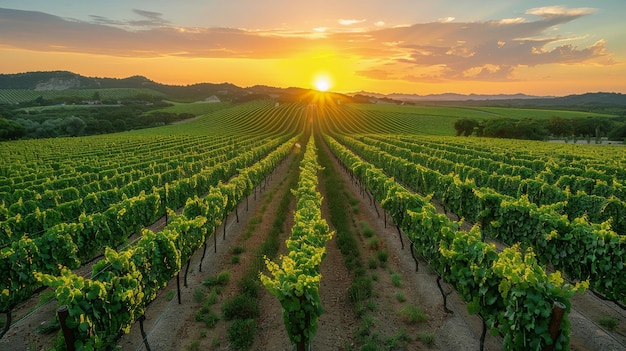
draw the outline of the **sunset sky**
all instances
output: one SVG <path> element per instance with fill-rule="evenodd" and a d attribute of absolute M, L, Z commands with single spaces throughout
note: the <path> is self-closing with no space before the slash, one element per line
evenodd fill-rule
<path fill-rule="evenodd" d="M 575 0 L 449 0 L 431 1 L 409 0 L 311 1 L 261 0 L 118 0 L 100 1 L 0 0 L 0 74 L 33 71 L 66 70 L 89 76 L 121 78 L 140 74 L 160 83 L 181 84 L 230 82 L 243 87 L 259 84 L 283 87 L 296 86 L 312 89 L 314 77 L 324 73 L 331 81 L 331 90 L 341 92 L 369 91 L 426 94 L 453 92 L 457 93 L 562 95 L 601 91 L 626 93 L 626 0 L 579 1 Z"/>

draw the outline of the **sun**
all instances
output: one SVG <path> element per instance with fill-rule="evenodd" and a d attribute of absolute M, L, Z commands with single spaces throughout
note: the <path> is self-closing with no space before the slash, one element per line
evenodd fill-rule
<path fill-rule="evenodd" d="M 329 90 L 331 88 L 332 84 L 331 78 L 328 75 L 322 74 L 315 76 L 313 83 L 316 89 L 321 92 L 325 92 Z"/>

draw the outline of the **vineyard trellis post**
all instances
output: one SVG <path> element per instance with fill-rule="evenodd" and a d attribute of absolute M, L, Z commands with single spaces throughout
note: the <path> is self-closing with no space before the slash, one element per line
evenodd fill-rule
<path fill-rule="evenodd" d="M 7 333 L 10 328 L 12 319 L 12 312 L 10 309 L 4 313 L 6 313 L 6 318 L 5 325 L 3 329 L 0 333 L 0 339 Z"/>
<path fill-rule="evenodd" d="M 552 340 L 552 344 L 545 347 L 545 350 L 550 351 L 554 350 L 554 345 L 561 331 L 561 324 L 566 308 L 565 304 L 558 301 L 554 301 L 552 311 L 551 318 L 549 326 L 549 330 Z"/>
<path fill-rule="evenodd" d="M 65 341 L 66 347 L 68 351 L 75 351 L 75 338 L 74 331 L 67 326 L 66 321 L 69 315 L 69 310 L 67 305 L 63 305 L 58 308 L 57 312 L 62 331 Z"/>

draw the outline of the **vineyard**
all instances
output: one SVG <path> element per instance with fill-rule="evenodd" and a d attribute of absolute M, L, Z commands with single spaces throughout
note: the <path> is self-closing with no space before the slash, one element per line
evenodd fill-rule
<path fill-rule="evenodd" d="M 253 265 L 254 279 L 279 302 L 290 342 L 300 350 L 314 343 L 320 317 L 326 313 L 321 268 L 324 259 L 340 232 L 337 222 L 327 223 L 325 204 L 341 194 L 323 190 L 318 156 L 328 151 L 360 193 L 355 203 L 364 202 L 378 215 L 370 220 L 394 228 L 404 249 L 396 254 L 412 258 L 421 271 L 427 265 L 441 291 L 437 314 L 452 319 L 441 283 L 453 288 L 469 313 L 481 320 L 474 339 L 483 347 L 487 337 L 506 350 L 589 350 L 571 341 L 581 338 L 568 320 L 577 296 L 594 293 L 613 307 L 621 319 L 626 305 L 626 156 L 622 146 L 571 145 L 454 136 L 454 120 L 463 117 L 519 116 L 536 113 L 536 118 L 548 118 L 556 112 L 498 108 L 411 107 L 350 104 L 321 99 L 314 104 L 273 102 L 260 100 L 245 103 L 181 104 L 164 110 L 199 114 L 198 118 L 180 124 L 100 136 L 2 142 L 0 178 L 0 310 L 3 314 L 0 349 L 10 349 L 10 342 L 27 336 L 16 334 L 33 312 L 24 309 L 46 291 L 57 306 L 66 306 L 65 329 L 46 347 L 64 349 L 70 333 L 70 344 L 81 350 L 112 349 L 132 329 L 149 317 L 161 293 L 176 284 L 179 304 L 187 288 L 187 276 L 201 273 L 209 244 L 217 253 L 219 229 L 226 241 L 227 224 L 239 221 L 240 211 L 252 201 L 261 201 L 261 191 L 282 162 L 302 149 L 302 161 L 291 171 L 299 174 L 297 187 L 286 192 L 293 201 L 291 234 L 281 239 L 284 243 L 280 258 L 266 258 L 263 265 Z M 625 345 L 623 324 L 613 333 L 602 329 L 610 345 Z M 0 99 L 27 99 L 7 91 L 0 91 Z M 98 90 L 104 99 L 125 92 Z M 580 116 L 580 112 L 558 111 L 563 118 Z M 198 263 L 198 272 L 189 272 L 191 262 Z M 365 294 L 350 288 L 351 298 Z M 259 324 L 247 316 L 242 323 Z"/>

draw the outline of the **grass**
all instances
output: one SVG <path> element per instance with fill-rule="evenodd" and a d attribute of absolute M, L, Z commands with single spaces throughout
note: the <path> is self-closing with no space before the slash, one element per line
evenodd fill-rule
<path fill-rule="evenodd" d="M 201 286 L 197 286 L 194 288 L 193 297 L 194 302 L 199 303 L 204 299 L 206 292 Z"/>
<path fill-rule="evenodd" d="M 388 259 L 389 255 L 387 251 L 383 250 L 378 250 L 376 254 L 379 261 L 380 262 L 380 266 L 384 268 Z"/>
<path fill-rule="evenodd" d="M 213 277 L 209 277 L 202 282 L 203 285 L 210 288 L 215 286 L 219 286 L 223 287 L 227 285 L 230 279 L 230 272 L 226 271 L 222 271 L 215 276 Z"/>
<path fill-rule="evenodd" d="M 435 336 L 431 333 L 419 333 L 416 338 L 419 341 L 429 348 L 431 348 L 435 346 Z"/>
<path fill-rule="evenodd" d="M 170 301 L 175 297 L 176 293 L 174 290 L 170 290 L 166 293 L 165 298 L 168 301 Z"/>
<path fill-rule="evenodd" d="M 613 317 L 603 317 L 598 320 L 599 324 L 603 327 L 610 331 L 614 331 L 619 324 L 619 320 L 617 318 Z"/>
<path fill-rule="evenodd" d="M 413 305 L 406 305 L 398 312 L 398 316 L 406 323 L 411 325 L 426 321 L 430 318 L 424 311 L 421 307 Z"/>
<path fill-rule="evenodd" d="M 391 280 L 393 285 L 396 287 L 401 287 L 402 285 L 402 280 L 401 282 L 402 276 L 398 273 L 393 273 L 391 276 Z"/>
<path fill-rule="evenodd" d="M 369 258 L 368 261 L 368 268 L 373 269 L 371 270 L 378 268 L 378 262 L 377 260 L 373 258 Z"/>
<path fill-rule="evenodd" d="M 373 237 L 375 233 L 373 229 L 370 227 L 368 223 L 364 222 L 360 222 L 360 224 L 363 234 L 366 238 L 369 238 Z"/>
<path fill-rule="evenodd" d="M 381 240 L 376 237 L 370 237 L 367 241 L 367 246 L 370 250 L 375 251 L 379 250 L 382 246 Z"/>
<path fill-rule="evenodd" d="M 397 301 L 402 303 L 406 301 L 406 298 L 403 292 L 401 291 L 397 291 L 395 294 Z"/>
<path fill-rule="evenodd" d="M 196 321 L 205 323 L 206 327 L 210 328 L 214 328 L 216 325 L 218 321 L 219 323 L 220 317 L 215 312 L 211 311 L 210 310 L 205 312 L 201 309 L 202 310 L 197 311 L 195 315 Z"/>
<path fill-rule="evenodd" d="M 231 247 L 229 251 L 234 255 L 238 255 L 242 254 L 245 250 L 243 246 L 244 245 L 237 245 L 232 247 Z"/>
<path fill-rule="evenodd" d="M 199 351 L 200 349 L 200 342 L 199 340 L 195 340 L 185 348 L 185 350 L 190 351 Z"/>

